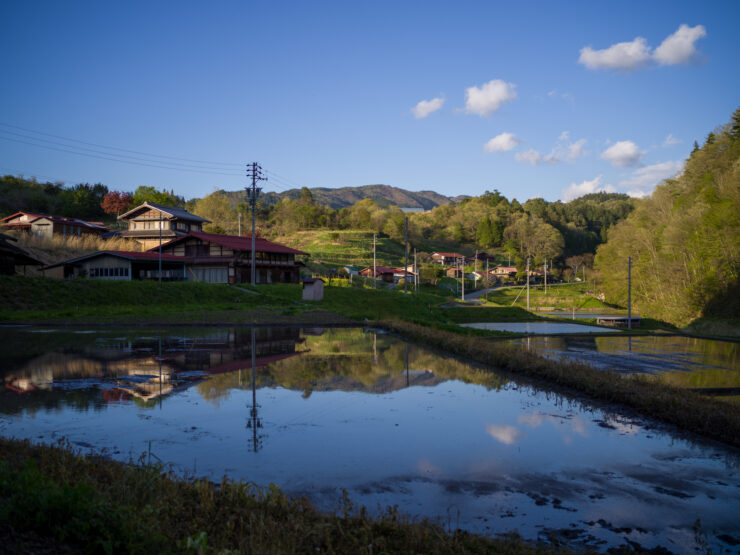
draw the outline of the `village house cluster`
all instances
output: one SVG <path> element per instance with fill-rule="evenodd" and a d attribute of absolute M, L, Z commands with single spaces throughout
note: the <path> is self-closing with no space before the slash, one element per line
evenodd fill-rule
<path fill-rule="evenodd" d="M 125 280 L 159 279 L 170 281 L 195 281 L 213 283 L 243 283 L 251 281 L 252 238 L 206 233 L 202 231 L 202 225 L 210 222 L 185 210 L 146 202 L 118 217 L 129 225 L 126 231 L 109 231 L 100 224 L 75 219 L 19 212 L 0 221 L 6 229 L 43 234 L 80 235 L 84 233 L 95 233 L 104 238 L 120 237 L 134 240 L 141 244 L 145 251 L 105 250 L 42 267 L 43 275 L 58 278 L 86 277 L 92 279 Z M 255 277 L 257 283 L 299 283 L 300 270 L 304 265 L 296 256 L 308 256 L 305 252 L 260 238 L 255 238 Z M 5 268 L 30 263 L 28 254 L 8 242 L 12 237 L 5 235 L 0 244 L 0 253 L 6 261 Z"/>

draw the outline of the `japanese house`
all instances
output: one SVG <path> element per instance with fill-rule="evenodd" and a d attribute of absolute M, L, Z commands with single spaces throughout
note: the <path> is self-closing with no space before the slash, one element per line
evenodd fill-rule
<path fill-rule="evenodd" d="M 196 281 L 212 283 L 251 283 L 251 238 L 194 232 L 171 241 L 162 246 L 161 267 L 163 281 Z M 87 277 L 93 279 L 124 280 L 159 279 L 160 258 L 158 246 L 145 252 L 115 251 L 102 251 L 45 267 L 43 271 L 46 276 L 60 278 Z M 298 283 L 302 263 L 294 258 L 298 255 L 307 255 L 307 253 L 260 238 L 255 238 L 256 283 Z"/>
<path fill-rule="evenodd" d="M 394 279 L 394 269 L 382 266 L 375 266 L 375 279 L 380 278 L 383 282 L 393 283 Z M 373 277 L 373 267 L 368 267 L 360 272 L 362 276 L 369 277 Z"/>
<path fill-rule="evenodd" d="M 108 232 L 107 228 L 98 222 L 88 222 L 75 218 L 36 213 L 18 212 L 0 220 L 3 228 L 9 231 L 19 231 L 30 232 L 40 236 L 49 238 L 53 235 L 70 236 L 79 236 L 91 234 L 98 235 Z"/>
<path fill-rule="evenodd" d="M 204 218 L 194 215 L 183 209 L 144 201 L 142 205 L 138 206 L 119 216 L 118 219 L 128 223 L 128 230 L 112 232 L 108 235 L 133 239 L 142 244 L 145 249 L 159 247 L 161 237 L 162 244 L 184 236 L 191 232 L 201 232 L 203 223 L 212 223 Z"/>
<path fill-rule="evenodd" d="M 460 260 L 464 260 L 466 259 L 465 255 L 459 253 L 453 252 L 435 252 L 431 254 L 432 261 L 437 264 L 446 265 L 450 266 L 459 264 Z"/>
<path fill-rule="evenodd" d="M 23 249 L 13 244 L 17 239 L 11 236 L 0 233 L 0 275 L 13 275 L 18 272 L 20 267 L 21 273 L 25 273 L 25 267 L 42 265 L 42 262 L 36 259 Z"/>

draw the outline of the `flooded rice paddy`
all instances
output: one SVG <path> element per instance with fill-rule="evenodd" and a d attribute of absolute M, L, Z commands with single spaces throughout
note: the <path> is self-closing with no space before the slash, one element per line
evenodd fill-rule
<path fill-rule="evenodd" d="M 584 333 L 603 333 L 620 332 L 618 329 L 580 324 L 575 324 L 556 322 L 482 322 L 478 323 L 471 323 L 459 324 L 464 327 L 486 330 L 528 334 L 561 334 Z"/>
<path fill-rule="evenodd" d="M 375 510 L 393 504 L 412 516 L 436 518 L 448 529 L 460 528 L 491 535 L 516 530 L 529 540 L 556 537 L 574 547 L 606 548 L 631 542 L 688 554 L 704 541 L 716 552 L 735 550 L 740 543 L 740 451 L 677 434 L 654 424 L 515 382 L 501 374 L 377 332 L 354 328 L 256 328 L 58 330 L 30 328 L 0 329 L 4 355 L 0 375 L 0 435 L 51 443 L 63 438 L 84 451 L 99 450 L 118 460 L 155 460 L 170 464 L 180 473 L 219 479 L 224 475 L 266 486 L 273 482 L 289 493 L 307 495 L 319 508 L 335 510 L 345 488 L 353 502 Z"/>
<path fill-rule="evenodd" d="M 509 341 L 547 357 L 582 361 L 597 367 L 613 369 L 620 372 L 650 374 L 679 387 L 691 388 L 705 394 L 728 397 L 740 401 L 740 343 L 736 342 L 694 338 L 681 336 L 563 336 L 559 337 L 529 337 Z"/>

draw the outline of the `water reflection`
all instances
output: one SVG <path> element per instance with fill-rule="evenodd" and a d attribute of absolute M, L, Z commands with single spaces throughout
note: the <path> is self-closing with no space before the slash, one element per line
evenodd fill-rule
<path fill-rule="evenodd" d="M 79 447 L 101 449 L 123 461 L 147 452 L 178 470 L 219 480 L 224 475 L 264 485 L 274 483 L 291 493 L 306 495 L 321 508 L 333 509 L 345 488 L 355 502 L 371 508 L 394 504 L 413 515 L 444 518 L 454 513 L 454 526 L 491 535 L 515 529 L 533 540 L 567 530 L 566 542 L 602 549 L 631 540 L 648 547 L 663 545 L 674 551 L 692 552 L 693 524 L 700 516 L 713 547 L 725 547 L 720 536 L 740 539 L 740 527 L 733 516 L 740 508 L 737 451 L 685 439 L 635 419 L 511 382 L 497 373 L 372 330 L 272 328 L 180 328 L 168 330 L 105 330 L 88 334 L 59 330 L 0 330 L 0 341 L 13 347 L 0 371 L 0 434 L 50 443 L 62 435 Z"/>
<path fill-rule="evenodd" d="M 598 367 L 615 369 L 620 372 L 650 374 L 676 386 L 690 388 L 711 395 L 739 396 L 740 392 L 740 344 L 736 342 L 702 339 L 679 336 L 600 337 L 592 336 L 563 336 L 559 337 L 530 337 L 510 341 L 527 349 L 552 357 L 583 361 Z"/>

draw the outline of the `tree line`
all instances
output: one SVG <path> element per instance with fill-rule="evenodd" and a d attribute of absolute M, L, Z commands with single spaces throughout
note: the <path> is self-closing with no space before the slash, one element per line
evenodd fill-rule
<path fill-rule="evenodd" d="M 632 214 L 609 230 L 607 242 L 598 248 L 595 263 L 601 272 L 602 286 L 609 301 L 625 306 L 627 299 L 627 259 L 632 258 L 632 301 L 638 311 L 682 326 L 699 317 L 718 316 L 736 319 L 740 313 L 740 129 L 740 108 L 734 112 L 729 123 L 711 132 L 702 147 L 697 144 L 687 160 L 682 174 L 659 185 L 650 197 L 640 200 Z"/>

